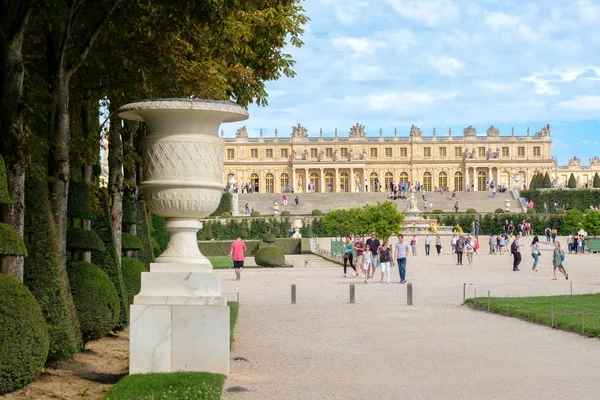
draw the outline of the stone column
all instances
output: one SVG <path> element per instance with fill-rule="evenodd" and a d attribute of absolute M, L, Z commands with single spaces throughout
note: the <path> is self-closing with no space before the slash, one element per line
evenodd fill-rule
<path fill-rule="evenodd" d="M 362 191 L 365 192 L 366 192 L 365 187 L 365 180 L 367 177 L 367 173 L 366 168 L 363 168 L 363 174 L 361 178 L 361 183 Z"/>
<path fill-rule="evenodd" d="M 354 173 L 354 168 L 350 168 L 349 188 L 349 190 L 350 193 L 354 192 L 355 183 L 354 180 L 355 180 Z"/>
<path fill-rule="evenodd" d="M 335 168 L 334 185 L 334 191 L 332 192 L 339 193 L 340 191 L 340 185 L 341 183 L 339 177 L 339 168 Z"/>
<path fill-rule="evenodd" d="M 296 172 L 297 174 L 296 168 L 292 168 L 292 177 L 291 188 L 294 192 L 295 194 L 297 191 L 297 187 L 296 176 Z"/>
<path fill-rule="evenodd" d="M 469 187 L 470 189 L 469 171 L 470 167 L 465 167 L 465 177 L 466 183 L 464 189 L 465 191 L 470 190 Z"/>
<path fill-rule="evenodd" d="M 303 190 L 304 193 L 308 193 L 309 175 L 309 171 L 308 167 L 305 167 L 305 177 L 304 181 Z"/>
<path fill-rule="evenodd" d="M 320 168 L 320 193 L 325 193 L 326 191 L 326 187 L 324 180 L 324 168 Z"/>
<path fill-rule="evenodd" d="M 488 168 L 488 173 L 487 180 L 491 182 L 492 178 L 492 168 L 490 165 Z"/>

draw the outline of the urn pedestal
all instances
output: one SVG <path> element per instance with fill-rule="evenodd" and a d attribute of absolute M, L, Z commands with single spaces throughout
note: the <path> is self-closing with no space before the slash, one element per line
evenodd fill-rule
<path fill-rule="evenodd" d="M 164 227 L 169 233 L 168 248 L 150 265 L 150 272 L 142 273 L 141 290 L 131 307 L 130 340 L 130 374 L 185 371 L 200 371 L 229 374 L 229 308 L 225 297 L 221 295 L 219 277 L 213 273 L 211 264 L 198 248 L 196 234 L 202 227 L 200 219 L 206 217 L 217 208 L 225 186 L 222 182 L 223 158 L 223 139 L 217 137 L 220 123 L 244 120 L 248 117 L 247 111 L 234 103 L 191 99 L 161 99 L 133 103 L 123 106 L 119 111 L 120 118 L 147 122 L 148 134 L 142 142 L 143 179 L 140 189 L 148 207 L 154 213 L 166 219 Z"/>

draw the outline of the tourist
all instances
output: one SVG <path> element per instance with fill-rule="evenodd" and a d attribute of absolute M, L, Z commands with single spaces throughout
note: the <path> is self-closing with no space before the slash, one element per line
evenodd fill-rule
<path fill-rule="evenodd" d="M 415 256 L 417 255 L 417 245 L 418 243 L 416 235 L 413 235 L 413 238 L 412 238 L 410 243 L 412 252 L 412 255 Z"/>
<path fill-rule="evenodd" d="M 574 238 L 572 233 L 569 233 L 569 235 L 567 239 L 568 250 L 569 254 L 572 254 L 573 248 Z"/>
<path fill-rule="evenodd" d="M 297 194 L 295 197 L 295 206 L 298 207 L 299 205 L 299 197 Z"/>
<path fill-rule="evenodd" d="M 459 211 L 459 203 L 460 202 L 456 201 L 454 207 L 456 213 L 460 212 Z"/>
<path fill-rule="evenodd" d="M 557 235 L 557 230 L 554 226 L 551 230 L 552 243 L 555 243 Z"/>
<path fill-rule="evenodd" d="M 287 194 L 286 196 L 285 192 L 282 197 L 284 207 L 285 206 L 289 205 L 288 204 Z"/>
<path fill-rule="evenodd" d="M 511 252 L 514 258 L 513 261 L 513 271 L 520 271 L 519 266 L 522 260 L 520 249 L 523 245 L 519 243 L 520 235 L 521 234 L 517 233 L 513 242 L 511 245 Z"/>
<path fill-rule="evenodd" d="M 371 231 L 370 238 L 366 242 L 366 250 L 370 251 L 372 257 L 372 261 L 371 268 L 369 272 L 369 278 L 373 278 L 377 267 L 377 263 L 378 259 L 377 256 L 380 245 L 380 241 L 376 237 L 376 233 Z"/>
<path fill-rule="evenodd" d="M 534 236 L 534 237 L 531 244 L 531 254 L 534 260 L 534 262 L 532 268 L 533 271 L 537 272 L 536 266 L 537 267 L 540 254 L 540 252 L 539 241 L 538 236 Z"/>
<path fill-rule="evenodd" d="M 580 253 L 582 253 L 582 255 L 585 251 L 585 239 L 583 235 L 580 235 L 580 242 L 579 240 L 580 246 Z"/>
<path fill-rule="evenodd" d="M 391 266 L 392 252 L 388 245 L 388 241 L 389 240 L 385 239 L 382 245 L 379 249 L 378 254 L 380 262 L 381 272 L 381 276 L 380 283 L 382 283 L 384 279 L 384 275 L 386 277 L 386 281 L 389 285 L 390 281 Z"/>
<path fill-rule="evenodd" d="M 356 275 L 358 276 L 360 270 L 361 272 L 364 268 L 364 253 L 365 247 L 364 243 L 359 235 L 356 235 L 354 244 L 354 248 L 356 251 L 357 258 L 356 261 Z"/>
<path fill-rule="evenodd" d="M 429 234 L 428 233 L 425 239 L 425 252 L 426 256 L 429 256 L 430 252 L 430 249 L 431 239 Z"/>
<path fill-rule="evenodd" d="M 464 248 L 465 244 L 463 236 L 461 234 L 458 239 L 456 243 L 455 249 L 457 256 L 457 265 L 462 265 L 462 263 Z"/>
<path fill-rule="evenodd" d="M 551 241 L 551 231 L 550 227 L 547 227 L 544 232 L 546 237 L 546 243 L 550 243 Z"/>
<path fill-rule="evenodd" d="M 465 245 L 465 249 L 467 256 L 468 265 L 471 265 L 473 261 L 473 254 L 475 251 L 475 247 L 472 238 L 469 236 L 466 241 Z"/>
<path fill-rule="evenodd" d="M 436 244 L 435 244 L 438 256 L 441 254 L 442 246 L 441 238 L 438 234 L 436 237 Z"/>
<path fill-rule="evenodd" d="M 398 236 L 398 242 L 395 247 L 394 257 L 397 261 L 399 271 L 400 279 L 399 283 L 402 284 L 406 283 L 406 258 L 408 255 L 408 251 L 409 245 L 404 241 L 404 237 L 401 233 Z"/>
<path fill-rule="evenodd" d="M 495 256 L 495 252 L 497 244 L 497 238 L 492 232 L 489 237 L 489 253 L 490 255 L 494 254 Z"/>
<path fill-rule="evenodd" d="M 575 234 L 573 234 L 573 243 L 572 248 L 573 246 L 573 254 L 577 255 L 579 247 L 579 236 Z"/>
<path fill-rule="evenodd" d="M 453 255 L 456 251 L 456 244 L 458 239 L 456 235 L 455 233 L 451 239 L 451 245 L 452 253 Z"/>
<path fill-rule="evenodd" d="M 556 273 L 557 268 L 565 277 L 568 281 L 568 274 L 565 269 L 563 264 L 565 257 L 564 251 L 561 248 L 560 241 L 554 242 L 555 247 L 553 251 L 553 280 L 557 280 Z"/>
<path fill-rule="evenodd" d="M 235 273 L 236 277 L 236 281 L 241 279 L 241 272 L 243 271 L 244 263 L 244 254 L 246 250 L 246 246 L 239 235 L 236 240 L 232 243 L 229 256 L 233 263 Z"/>
<path fill-rule="evenodd" d="M 478 237 L 479 236 L 475 236 L 474 244 L 474 248 L 475 254 L 478 254 L 478 251 L 480 247 L 480 243 Z"/>
<path fill-rule="evenodd" d="M 354 277 L 357 276 L 356 271 L 356 267 L 353 264 L 353 244 L 350 236 L 346 236 L 346 242 L 344 246 L 343 265 L 344 270 L 344 274 L 343 277 L 345 278 L 347 275 L 347 265 L 349 261 L 349 263 L 351 268 L 356 272 L 351 275 Z"/>
<path fill-rule="evenodd" d="M 498 240 L 498 244 L 499 250 L 500 255 L 504 255 L 504 251 L 506 243 L 506 239 L 507 235 L 505 232 L 504 234 L 500 235 Z"/>

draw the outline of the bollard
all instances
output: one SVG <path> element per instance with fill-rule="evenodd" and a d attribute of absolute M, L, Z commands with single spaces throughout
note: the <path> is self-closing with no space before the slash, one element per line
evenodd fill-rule
<path fill-rule="evenodd" d="M 291 287 L 291 304 L 296 304 L 296 284 L 292 284 Z"/>
<path fill-rule="evenodd" d="M 309 261 L 308 259 L 304 261 L 304 266 L 305 268 L 310 267 L 310 259 Z"/>
<path fill-rule="evenodd" d="M 407 286 L 407 305 L 413 306 L 413 287 L 412 283 L 408 283 Z"/>
<path fill-rule="evenodd" d="M 465 303 L 466 299 L 466 283 L 463 283 L 463 304 Z"/>
<path fill-rule="evenodd" d="M 354 304 L 355 302 L 355 284 L 353 283 L 351 284 L 350 285 L 350 304 Z"/>
<path fill-rule="evenodd" d="M 573 283 L 571 280 L 570 285 L 570 294 L 573 295 Z"/>

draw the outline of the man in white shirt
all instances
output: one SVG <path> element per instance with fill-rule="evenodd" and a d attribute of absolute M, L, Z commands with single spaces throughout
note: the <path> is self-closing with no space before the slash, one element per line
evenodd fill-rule
<path fill-rule="evenodd" d="M 453 255 L 456 251 L 456 247 L 457 239 L 456 235 L 453 235 L 452 240 L 451 238 L 451 243 L 452 253 Z"/>
<path fill-rule="evenodd" d="M 425 252 L 426 256 L 429 256 L 430 253 L 430 249 L 431 239 L 429 235 L 430 234 L 428 234 L 425 239 Z"/>
<path fill-rule="evenodd" d="M 408 255 L 408 251 L 409 247 L 408 243 L 404 242 L 404 238 L 402 234 L 398 234 L 398 242 L 395 246 L 394 257 L 396 258 L 399 270 L 400 278 L 400 284 L 406 283 L 406 259 Z"/>

